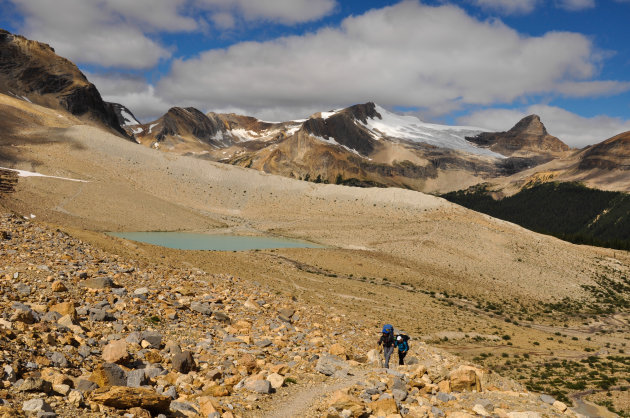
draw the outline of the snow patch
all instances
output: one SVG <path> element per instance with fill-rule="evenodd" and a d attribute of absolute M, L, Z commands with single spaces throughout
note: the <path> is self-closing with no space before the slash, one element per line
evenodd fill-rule
<path fill-rule="evenodd" d="M 142 132 L 143 132 L 143 128 L 141 127 L 137 127 L 139 128 L 132 128 L 133 135 L 134 134 L 138 134 Z"/>
<path fill-rule="evenodd" d="M 311 134 L 312 137 L 316 139 L 324 142 L 331 145 L 335 145 L 343 148 L 350 152 L 351 152 L 363 158 L 366 158 L 362 155 L 356 150 L 346 146 L 339 143 L 332 137 L 330 137 L 327 139 L 320 136 L 314 135 Z"/>
<path fill-rule="evenodd" d="M 76 179 L 54 176 L 46 175 L 34 172 L 27 171 L 23 170 L 13 169 L 4 167 L 0 167 L 0 169 L 2 169 L 10 171 L 17 172 L 19 177 L 41 177 L 58 179 L 72 181 L 77 182 L 81 182 L 86 183 L 90 181 L 85 180 Z"/>
<path fill-rule="evenodd" d="M 26 102 L 32 103 L 31 99 L 30 101 L 26 96 L 21 96 L 23 100 L 28 101 Z"/>
<path fill-rule="evenodd" d="M 133 126 L 138 125 L 141 123 L 135 119 L 125 108 L 121 108 L 120 111 L 122 117 L 124 121 L 123 126 Z"/>
<path fill-rule="evenodd" d="M 149 127 L 149 132 L 148 130 L 149 135 L 151 133 L 153 128 L 159 124 L 157 123 L 153 123 L 155 124 L 151 124 Z"/>

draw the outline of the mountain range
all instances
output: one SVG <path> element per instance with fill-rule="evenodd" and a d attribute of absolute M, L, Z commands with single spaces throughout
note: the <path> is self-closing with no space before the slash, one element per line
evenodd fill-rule
<path fill-rule="evenodd" d="M 280 122 L 266 122 L 250 116 L 199 111 L 191 107 L 173 107 L 157 120 L 142 124 L 124 104 L 105 102 L 96 88 L 72 62 L 57 55 L 50 46 L 1 30 L 0 35 L 0 93 L 30 103 L 68 113 L 83 123 L 94 124 L 142 145 L 162 151 L 187 155 L 298 179 L 361 186 L 401 187 L 427 192 L 440 193 L 463 189 L 482 183 L 491 183 L 499 194 L 510 195 L 533 181 L 576 180 L 605 189 L 630 191 L 630 133 L 624 133 L 582 150 L 571 149 L 559 139 L 549 134 L 539 116 L 531 115 L 519 121 L 508 132 L 489 132 L 480 128 L 426 123 L 413 116 L 400 116 L 370 102 L 334 110 L 318 112 L 303 119 Z M 21 115 L 13 111 L 14 117 L 3 125 L 15 124 Z"/>

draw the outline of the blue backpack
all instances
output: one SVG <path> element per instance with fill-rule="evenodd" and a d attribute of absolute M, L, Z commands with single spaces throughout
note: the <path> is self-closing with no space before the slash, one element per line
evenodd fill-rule
<path fill-rule="evenodd" d="M 393 333 L 394 329 L 394 327 L 390 324 L 386 324 L 383 326 L 382 333 Z"/>

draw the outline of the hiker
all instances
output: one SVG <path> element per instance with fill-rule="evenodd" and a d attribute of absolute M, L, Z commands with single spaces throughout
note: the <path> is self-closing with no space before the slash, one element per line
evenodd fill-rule
<path fill-rule="evenodd" d="M 378 346 L 382 345 L 383 349 L 383 353 L 385 362 L 385 368 L 389 368 L 389 363 L 390 357 L 393 353 L 395 344 L 394 329 L 392 325 L 386 324 L 382 330 L 382 334 L 378 342 Z"/>
<path fill-rule="evenodd" d="M 408 341 L 409 337 L 403 334 L 401 334 L 396 337 L 396 345 L 398 349 L 399 365 L 404 365 L 404 359 L 409 349 Z"/>

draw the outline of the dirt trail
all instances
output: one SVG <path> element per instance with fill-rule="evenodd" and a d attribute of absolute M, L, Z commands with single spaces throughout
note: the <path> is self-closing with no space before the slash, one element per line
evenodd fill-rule
<path fill-rule="evenodd" d="M 302 389 L 295 393 L 289 398 L 283 401 L 272 411 L 263 414 L 262 416 L 269 418 L 306 417 L 314 417 L 319 415 L 314 413 L 313 409 L 317 402 L 336 391 L 352 385 L 363 378 L 367 371 L 356 370 L 351 370 L 354 375 L 343 378 L 340 380 L 322 382 Z"/>

